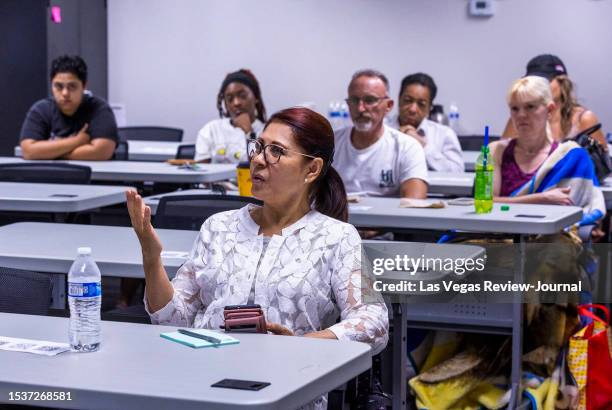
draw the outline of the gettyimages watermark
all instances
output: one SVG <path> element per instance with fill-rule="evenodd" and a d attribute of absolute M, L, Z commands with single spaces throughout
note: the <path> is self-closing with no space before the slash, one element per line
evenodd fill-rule
<path fill-rule="evenodd" d="M 555 242 L 529 242 L 522 245 L 506 241 L 451 244 L 433 244 L 398 242 L 369 242 L 362 245 L 362 290 L 366 303 L 370 294 L 374 302 L 380 293 L 390 302 L 405 303 L 461 303 L 465 304 L 526 303 L 609 303 L 612 299 L 612 284 L 604 266 L 608 253 L 612 254 L 612 246 L 607 244 L 586 248 L 560 235 Z"/>

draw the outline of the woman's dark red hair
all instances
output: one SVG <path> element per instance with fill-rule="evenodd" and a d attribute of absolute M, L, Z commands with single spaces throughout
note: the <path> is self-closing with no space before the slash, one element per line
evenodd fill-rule
<path fill-rule="evenodd" d="M 344 222 L 348 221 L 348 208 L 346 192 L 342 179 L 332 165 L 334 153 L 334 132 L 328 120 L 314 111 L 304 107 L 294 107 L 279 111 L 270 117 L 267 123 L 278 122 L 291 127 L 296 144 L 307 154 L 322 158 L 324 162 L 323 168 L 310 193 L 310 201 L 314 204 L 314 208 L 321 213 Z"/>

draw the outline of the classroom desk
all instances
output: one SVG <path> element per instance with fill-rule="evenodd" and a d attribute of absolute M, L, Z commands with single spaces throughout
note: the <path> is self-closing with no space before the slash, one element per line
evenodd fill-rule
<path fill-rule="evenodd" d="M 429 172 L 429 185 L 428 192 L 434 194 L 439 194 L 449 196 L 471 196 L 474 174 L 470 173 Z M 199 189 L 190 189 L 156 195 L 144 198 L 145 204 L 151 207 L 152 215 L 155 215 L 160 198 L 164 196 L 189 195 L 203 195 L 220 194 L 217 192 L 213 192 L 209 190 Z M 228 191 L 227 195 L 238 195 L 237 191 Z"/>
<path fill-rule="evenodd" d="M 356 226 L 372 228 L 385 228 L 418 229 L 438 231 L 456 230 L 483 233 L 521 234 L 525 235 L 534 234 L 554 234 L 580 220 L 582 216 L 582 209 L 577 207 L 546 205 L 510 204 L 510 211 L 501 211 L 498 203 L 493 204 L 493 212 L 488 214 L 476 214 L 472 206 L 457 206 L 449 205 L 445 208 L 438 209 L 408 208 L 399 208 L 399 198 L 362 197 L 358 204 L 349 204 L 349 222 Z"/>
<path fill-rule="evenodd" d="M 460 173 L 428 171 L 428 180 L 429 184 L 428 189 L 428 194 L 440 194 L 450 196 L 460 196 L 467 197 L 472 196 L 472 190 L 474 182 L 474 173 L 466 172 Z"/>
<path fill-rule="evenodd" d="M 143 161 L 166 161 L 164 160 L 175 158 L 177 151 L 179 145 L 183 145 L 185 143 L 168 141 L 152 141 L 128 140 L 128 156 L 130 160 Z M 14 146 L 14 155 L 17 157 L 22 157 L 22 151 L 20 146 Z"/>
<path fill-rule="evenodd" d="M 199 164 L 198 170 L 184 169 L 162 162 L 122 161 L 59 161 L 45 161 L 55 163 L 67 163 L 87 166 L 92 169 L 92 181 L 119 181 L 138 182 L 147 181 L 163 183 L 193 184 L 200 183 L 215 182 L 235 178 L 237 166 L 229 164 Z M 29 161 L 13 157 L 0 157 L 0 163 L 41 162 L 39 161 Z"/>
<path fill-rule="evenodd" d="M 477 158 L 480 153 L 479 151 L 463 151 L 463 157 L 465 169 L 465 171 L 472 172 L 475 170 L 475 165 Z"/>
<path fill-rule="evenodd" d="M 14 404 L 31 404 L 74 409 L 209 409 L 293 409 L 305 404 L 345 383 L 371 367 L 370 347 L 364 343 L 307 338 L 254 334 L 236 334 L 239 344 L 213 348 L 194 349 L 160 338 L 160 333 L 177 329 L 173 327 L 102 321 L 102 347 L 95 353 L 77 353 L 67 352 L 51 358 L 27 353 L 0 351 L 0 402 L 9 402 L 9 391 L 62 391 L 71 393 L 71 401 L 10 402 Z M 61 318 L 0 313 L 0 335 L 14 337 L 63 342 L 67 342 L 68 318 Z M 270 382 L 271 385 L 258 391 L 247 391 L 209 387 L 224 378 Z"/>
<path fill-rule="evenodd" d="M 0 182 L 0 211 L 39 212 L 62 213 L 71 213 L 84 211 L 126 202 L 125 192 L 128 187 L 122 186 L 103 186 L 68 184 L 56 184 L 13 182 Z"/>
<path fill-rule="evenodd" d="M 49 273 L 53 274 L 53 307 L 61 309 L 65 307 L 65 288 L 66 276 L 77 254 L 77 248 L 83 246 L 92 247 L 92 254 L 103 276 L 131 278 L 144 278 L 141 249 L 136 236 L 131 227 L 124 227 L 32 222 L 21 222 L 0 227 L 0 266 Z M 183 263 L 199 232 L 163 229 L 156 229 L 164 246 L 163 262 L 169 276 L 173 277 L 177 270 Z"/>

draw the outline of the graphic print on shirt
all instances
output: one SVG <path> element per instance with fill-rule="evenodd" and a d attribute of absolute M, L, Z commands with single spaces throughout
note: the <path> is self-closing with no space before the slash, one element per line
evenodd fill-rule
<path fill-rule="evenodd" d="M 381 170 L 380 178 L 379 187 L 383 188 L 386 187 L 391 187 L 394 185 L 393 180 L 393 172 L 392 168 L 387 170 Z"/>

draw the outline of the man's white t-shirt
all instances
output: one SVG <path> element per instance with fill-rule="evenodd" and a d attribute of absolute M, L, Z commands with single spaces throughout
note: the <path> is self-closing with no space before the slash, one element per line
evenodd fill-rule
<path fill-rule="evenodd" d="M 243 161 L 248 161 L 246 153 L 246 143 L 248 137 L 242 129 L 232 125 L 229 118 L 223 118 L 210 121 L 199 131 L 196 141 L 196 147 L 195 160 L 198 161 L 210 159 L 212 163 L 237 163 Z M 260 134 L 264 126 L 262 122 L 256 119 L 252 124 L 252 128 L 256 135 Z"/>
<path fill-rule="evenodd" d="M 410 179 L 417 178 L 427 182 L 427 168 L 424 151 L 420 144 L 415 140 L 388 126 L 384 126 L 384 132 L 377 142 L 364 149 L 356 149 L 351 142 L 352 127 L 343 128 L 335 131 L 335 151 L 333 165 L 340 175 L 345 185 L 347 193 L 361 193 L 365 195 L 397 197 L 400 195 L 400 187 L 403 182 Z"/>

